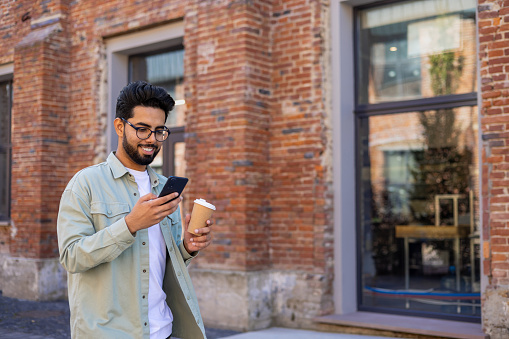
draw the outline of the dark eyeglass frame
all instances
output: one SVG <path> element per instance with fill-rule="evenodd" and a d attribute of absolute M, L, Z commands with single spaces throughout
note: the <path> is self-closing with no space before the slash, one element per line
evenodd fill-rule
<path fill-rule="evenodd" d="M 166 141 L 171 132 L 166 126 L 162 129 L 156 130 L 153 131 L 146 127 L 137 127 L 122 117 L 121 120 L 122 120 L 128 124 L 133 128 L 136 130 L 136 135 L 140 140 L 144 140 L 149 139 L 153 132 L 155 135 L 155 139 L 160 142 Z M 144 129 L 150 131 L 150 132 L 146 138 L 141 138 L 138 134 L 138 133 L 140 129 Z M 158 140 L 158 136 L 162 131 L 167 132 L 167 133 L 166 137 L 162 140 Z"/>

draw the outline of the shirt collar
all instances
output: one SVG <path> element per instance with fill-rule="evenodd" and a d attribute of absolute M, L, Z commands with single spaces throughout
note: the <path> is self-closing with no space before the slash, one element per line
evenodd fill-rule
<path fill-rule="evenodd" d="M 107 162 L 112 172 L 114 178 L 117 179 L 129 173 L 125 166 L 124 166 L 116 156 L 114 151 L 110 153 L 107 159 Z M 149 166 L 147 166 L 147 169 L 152 187 L 155 187 L 159 185 L 159 178 L 156 172 Z"/>
<path fill-rule="evenodd" d="M 149 166 L 147 166 L 147 170 L 150 178 L 150 180 L 152 187 L 155 187 L 159 185 L 159 182 L 160 180 L 156 172 Z"/>
<path fill-rule="evenodd" d="M 111 152 L 107 159 L 107 163 L 109 166 L 115 179 L 117 179 L 128 173 L 127 169 L 125 167 L 116 156 L 115 152 Z"/>

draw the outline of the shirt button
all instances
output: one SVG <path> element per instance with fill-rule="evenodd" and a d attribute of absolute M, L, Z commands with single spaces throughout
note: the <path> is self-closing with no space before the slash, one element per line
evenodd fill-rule
<path fill-rule="evenodd" d="M 187 300 L 190 300 L 191 299 L 190 296 L 187 296 Z"/>
<path fill-rule="evenodd" d="M 144 268 L 143 273 L 146 273 L 146 269 L 145 270 Z"/>
<path fill-rule="evenodd" d="M 144 326 L 147 326 L 147 323 L 145 321 Z"/>
<path fill-rule="evenodd" d="M 170 247 L 169 250 L 171 253 L 173 251 L 173 247 Z"/>
<path fill-rule="evenodd" d="M 134 193 L 134 196 L 138 195 L 136 194 L 138 193 Z"/>
<path fill-rule="evenodd" d="M 143 295 L 142 298 L 145 299 L 145 295 Z"/>
<path fill-rule="evenodd" d="M 142 241 L 142 245 L 145 245 L 147 243 L 143 242 Z"/>
<path fill-rule="evenodd" d="M 181 272 L 180 271 L 177 273 L 179 277 L 180 275 L 181 277 Z"/>

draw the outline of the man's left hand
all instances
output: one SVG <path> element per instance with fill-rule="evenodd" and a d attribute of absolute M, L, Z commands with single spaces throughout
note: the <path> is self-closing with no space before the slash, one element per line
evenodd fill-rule
<path fill-rule="evenodd" d="M 193 234 L 187 231 L 189 224 L 191 216 L 190 214 L 187 214 L 185 218 L 184 241 L 184 246 L 188 253 L 196 252 L 197 251 L 202 250 L 209 246 L 212 241 L 212 231 L 211 227 L 214 223 L 210 220 L 207 220 L 207 226 L 196 230 L 197 234 Z"/>

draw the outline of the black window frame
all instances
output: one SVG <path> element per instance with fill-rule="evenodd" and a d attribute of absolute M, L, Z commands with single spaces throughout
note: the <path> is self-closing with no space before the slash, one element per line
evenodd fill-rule
<path fill-rule="evenodd" d="M 354 121 L 355 128 L 354 135 L 355 145 L 354 149 L 355 173 L 355 183 L 356 191 L 362 187 L 362 179 L 360 174 L 362 170 L 361 144 L 362 140 L 359 134 L 361 121 L 372 116 L 386 115 L 400 113 L 408 113 L 478 105 L 478 92 L 438 96 L 426 98 L 369 104 L 359 104 L 359 91 L 357 82 L 359 78 L 360 52 L 360 28 L 359 12 L 364 10 L 396 3 L 401 3 L 414 0 L 385 0 L 354 7 L 353 14 L 353 26 L 354 38 L 353 42 L 354 70 Z M 356 194 L 355 220 L 356 246 L 357 310 L 362 311 L 409 316 L 415 316 L 423 318 L 436 318 L 465 322 L 480 323 L 483 317 L 421 311 L 369 306 L 362 305 L 363 294 L 362 265 L 363 250 L 362 245 L 362 221 L 361 217 L 363 200 L 362 194 Z"/>
<path fill-rule="evenodd" d="M 6 76 L 0 76 L 0 83 L 4 83 L 8 84 L 9 88 L 8 101 L 7 107 L 8 115 L 8 124 L 7 128 L 0 126 L 7 135 L 8 143 L 4 144 L 0 143 L 0 150 L 7 152 L 8 156 L 8 160 L 6 164 L 7 170 L 6 168 L 7 177 L 5 178 L 6 182 L 7 190 L 7 207 L 6 205 L 7 215 L 2 218 L 0 214 L 0 223 L 7 223 L 7 224 L 11 222 L 11 202 L 12 194 L 11 189 L 12 167 L 12 113 L 13 91 L 13 84 L 12 75 L 8 75 Z"/>

